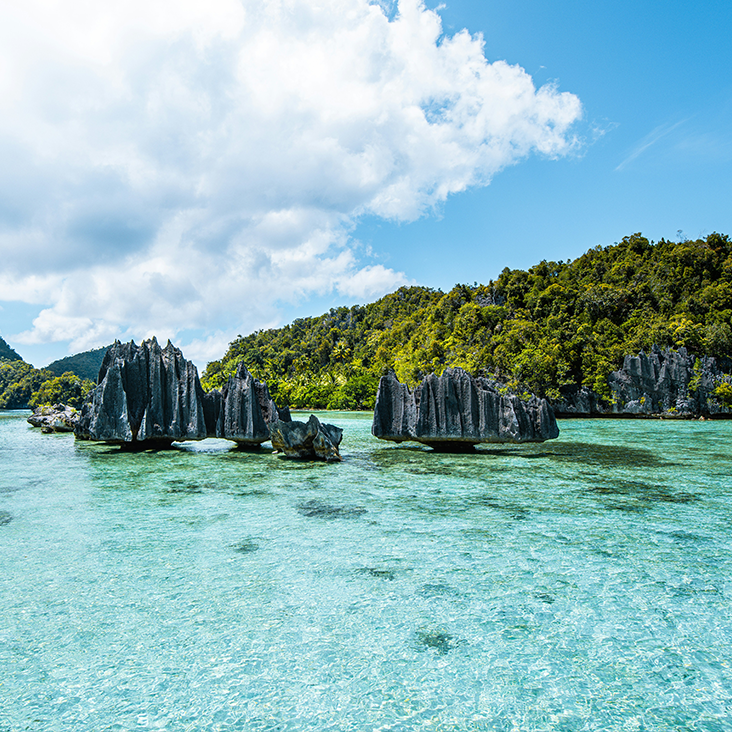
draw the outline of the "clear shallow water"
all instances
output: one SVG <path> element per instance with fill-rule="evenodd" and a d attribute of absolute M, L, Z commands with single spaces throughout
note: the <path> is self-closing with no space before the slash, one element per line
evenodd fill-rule
<path fill-rule="evenodd" d="M 131 454 L 33 430 L 24 421 L 25 413 L 0 412 L 0 731 L 173 730 L 562 730 L 732 730 L 732 422 L 561 421 L 561 439 L 540 445 L 497 447 L 471 455 L 438 455 L 422 448 L 381 443 L 370 436 L 370 415 L 331 413 L 326 419 L 345 428 L 342 465 L 294 463 L 269 454 L 237 452 L 221 441 L 207 441 L 160 453 Z"/>

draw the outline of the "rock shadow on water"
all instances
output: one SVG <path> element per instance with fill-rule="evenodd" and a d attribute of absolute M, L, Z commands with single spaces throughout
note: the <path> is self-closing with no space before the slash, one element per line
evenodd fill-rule
<path fill-rule="evenodd" d="M 202 486 L 196 483 L 188 482 L 180 480 L 170 480 L 165 491 L 168 494 L 202 494 L 204 491 Z"/>
<path fill-rule="evenodd" d="M 245 539 L 231 546 L 236 553 L 243 554 L 250 554 L 256 552 L 261 547 L 258 543 L 251 539 Z"/>
<path fill-rule="evenodd" d="M 469 503 L 474 506 L 485 506 L 508 514 L 510 518 L 520 521 L 527 520 L 530 515 L 530 511 L 523 506 L 514 503 L 503 501 L 492 496 L 487 496 L 483 495 L 474 497 L 469 499 Z"/>
<path fill-rule="evenodd" d="M 258 455 L 272 455 L 272 448 L 268 446 L 266 447 L 259 443 L 235 442 L 230 450 L 234 453 L 242 453 Z"/>
<path fill-rule="evenodd" d="M 450 597 L 455 597 L 460 595 L 460 592 L 449 584 L 438 582 L 423 584 L 417 594 L 423 597 L 431 598 Z"/>
<path fill-rule="evenodd" d="M 708 538 L 689 532 L 682 530 L 678 530 L 667 533 L 676 543 L 686 543 L 709 542 Z"/>
<path fill-rule="evenodd" d="M 665 467 L 671 467 L 677 464 L 659 457 L 653 450 L 643 448 L 626 446 L 576 442 L 559 442 L 550 444 L 543 444 L 533 450 L 528 450 L 523 457 L 540 457 L 561 462 L 567 462 L 585 465 L 595 465 L 607 468 L 625 468 L 629 466 L 650 468 Z"/>
<path fill-rule="evenodd" d="M 301 502 L 297 504 L 297 511 L 302 515 L 311 518 L 319 518 L 328 520 L 335 519 L 348 519 L 357 518 L 368 512 L 364 507 L 356 506 L 341 506 L 328 503 L 320 500 L 312 499 L 312 500 Z"/>
<path fill-rule="evenodd" d="M 538 591 L 534 591 L 532 594 L 534 598 L 545 604 L 553 604 L 556 600 L 555 596 L 548 592 Z"/>
<path fill-rule="evenodd" d="M 396 574 L 395 570 L 373 567 L 363 567 L 357 570 L 357 572 L 362 575 L 367 575 L 376 579 L 388 581 L 394 581 L 396 578 Z"/>
<path fill-rule="evenodd" d="M 247 498 L 270 497 L 274 495 L 273 492 L 263 488 L 253 488 L 249 489 L 233 490 L 228 492 L 235 498 Z"/>
<path fill-rule="evenodd" d="M 129 442 L 118 443 L 117 448 L 119 452 L 126 452 L 133 453 L 148 452 L 169 451 L 179 449 L 180 443 L 170 439 L 153 439 L 149 440 L 137 440 Z"/>
<path fill-rule="evenodd" d="M 20 481 L 16 479 L 12 484 L 4 485 L 0 486 L 0 494 L 12 494 L 24 489 L 30 489 L 45 485 L 46 481 L 40 478 L 31 478 Z"/>
<path fill-rule="evenodd" d="M 443 630 L 419 630 L 415 632 L 414 638 L 419 651 L 426 651 L 430 650 L 434 651 L 439 655 L 443 656 L 452 650 L 457 646 L 457 640 L 451 635 Z"/>
<path fill-rule="evenodd" d="M 637 512 L 645 510 L 658 503 L 687 504 L 700 500 L 699 495 L 684 491 L 676 491 L 665 486 L 638 481 L 618 480 L 608 480 L 602 483 L 589 486 L 585 489 L 585 493 L 603 498 L 606 509 Z"/>

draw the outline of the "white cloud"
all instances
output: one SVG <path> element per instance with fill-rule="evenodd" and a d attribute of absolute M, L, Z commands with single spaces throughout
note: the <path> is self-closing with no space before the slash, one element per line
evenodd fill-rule
<path fill-rule="evenodd" d="M 569 129 L 582 113 L 578 98 L 549 86 L 537 90 L 520 67 L 485 60 L 482 38 L 465 32 L 443 37 L 439 15 L 415 0 L 401 0 L 396 14 L 369 0 L 129 0 L 123 4 L 82 0 L 28 0 L 0 10 L 0 151 L 6 161 L 0 174 L 0 298 L 52 303 L 17 341 L 27 343 L 72 339 L 74 347 L 90 347 L 133 332 L 168 336 L 190 328 L 212 333 L 242 332 L 277 321 L 277 302 L 296 302 L 327 291 L 368 300 L 407 282 L 407 276 L 363 258 L 348 235 L 359 216 L 369 214 L 406 222 L 418 218 L 452 193 L 488 183 L 497 172 L 534 151 L 551 157 L 565 154 L 576 144 Z M 214 335 L 193 345 L 202 352 L 222 340 Z"/>

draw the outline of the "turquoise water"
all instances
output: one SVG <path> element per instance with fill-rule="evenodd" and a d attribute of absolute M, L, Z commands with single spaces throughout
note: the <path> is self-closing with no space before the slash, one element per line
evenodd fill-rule
<path fill-rule="evenodd" d="M 498 446 L 469 455 L 439 455 L 418 447 L 381 443 L 369 436 L 370 415 L 330 412 L 326 419 L 344 428 L 343 464 L 295 463 L 269 453 L 238 452 L 222 441 L 193 442 L 169 452 L 132 454 L 30 429 L 21 413 L 4 412 L 0 422 L 0 731 L 203 730 L 393 730 L 731 730 L 732 721 L 732 422 L 563 420 L 560 439 L 542 445 Z"/>

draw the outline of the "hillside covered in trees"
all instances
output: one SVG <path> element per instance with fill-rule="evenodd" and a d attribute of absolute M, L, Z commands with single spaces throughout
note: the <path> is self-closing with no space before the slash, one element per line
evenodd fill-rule
<path fill-rule="evenodd" d="M 51 363 L 45 368 L 57 376 L 70 372 L 85 380 L 96 382 L 102 362 L 107 351 L 112 345 L 86 351 L 62 358 Z"/>
<path fill-rule="evenodd" d="M 37 369 L 22 360 L 13 361 L 0 361 L 0 409 L 17 409 L 29 407 L 34 408 L 41 405 L 61 403 L 80 408 L 86 396 L 96 384 L 90 380 L 85 380 L 70 371 L 58 376 L 46 369 Z"/>
<path fill-rule="evenodd" d="M 85 376 L 89 371 L 90 362 L 98 358 L 100 362 L 107 348 L 83 353 L 57 361 L 42 369 L 37 369 L 25 361 L 0 336 L 0 409 L 15 409 L 38 406 L 48 404 L 62 403 L 79 408 L 87 395 L 95 385 L 99 367 L 97 366 L 93 376 Z"/>
<path fill-rule="evenodd" d="M 258 378 L 266 380 L 277 401 L 297 408 L 372 409 L 380 375 L 392 368 L 401 380 L 413 384 L 430 372 L 441 373 L 447 366 L 460 366 L 473 374 L 494 376 L 518 390 L 528 390 L 556 399 L 561 387 L 585 385 L 602 397 L 609 397 L 608 374 L 621 366 L 624 355 L 658 346 L 686 347 L 691 353 L 726 358 L 732 355 L 732 243 L 728 236 L 714 233 L 704 239 L 652 242 L 637 233 L 614 245 L 592 249 L 574 261 L 543 261 L 526 271 L 505 268 L 496 281 L 483 285 L 457 285 L 448 293 L 424 287 L 405 287 L 369 305 L 335 308 L 320 317 L 302 318 L 282 328 L 259 331 L 233 341 L 224 357 L 207 365 L 203 380 L 204 388 L 221 387 L 240 361 Z"/>
<path fill-rule="evenodd" d="M 13 361 L 22 361 L 22 357 L 13 349 L 12 349 L 2 337 L 0 337 L 0 363 L 4 362 Z"/>

